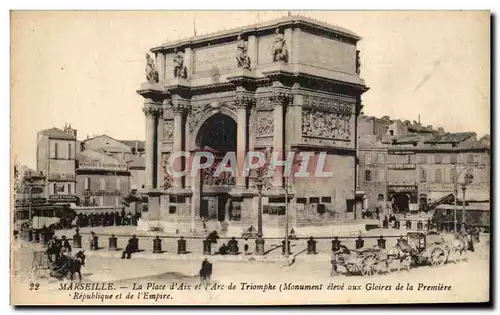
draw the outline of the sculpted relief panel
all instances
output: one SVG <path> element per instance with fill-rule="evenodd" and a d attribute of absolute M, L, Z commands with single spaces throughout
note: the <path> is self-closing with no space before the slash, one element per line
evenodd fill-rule
<path fill-rule="evenodd" d="M 274 118 L 273 111 L 257 111 L 256 114 L 256 118 L 255 122 L 256 126 L 256 136 L 260 136 L 271 135 L 273 134 L 273 128 Z"/>
<path fill-rule="evenodd" d="M 197 73 L 207 71 L 212 71 L 213 65 L 217 65 L 220 71 L 222 70 L 236 67 L 235 52 L 237 49 L 237 42 L 233 43 L 227 44 L 217 46 L 205 47 L 194 50 L 194 72 Z"/>
<path fill-rule="evenodd" d="M 167 170 L 168 160 L 170 156 L 171 153 L 167 152 L 162 154 L 162 164 L 163 172 L 162 185 L 161 185 L 164 189 L 168 189 L 172 187 L 173 181 L 173 179 Z"/>
<path fill-rule="evenodd" d="M 173 131 L 174 133 L 173 121 L 171 120 L 166 120 L 164 121 L 163 134 L 163 141 L 168 142 L 173 141 Z"/>
<path fill-rule="evenodd" d="M 352 127 L 351 120 L 351 116 L 345 114 L 319 111 L 312 109 L 304 109 L 302 113 L 302 131 L 303 135 L 307 136 L 325 138 L 340 140 L 350 140 Z"/>

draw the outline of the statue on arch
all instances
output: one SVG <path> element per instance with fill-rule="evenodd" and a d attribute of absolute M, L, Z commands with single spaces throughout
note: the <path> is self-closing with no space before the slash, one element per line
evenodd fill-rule
<path fill-rule="evenodd" d="M 184 53 L 180 51 L 178 51 L 176 47 L 174 50 L 173 64 L 174 62 L 174 76 L 175 78 L 179 78 L 186 79 L 187 77 L 187 69 L 185 65 L 184 64 Z"/>
<path fill-rule="evenodd" d="M 149 83 L 158 83 L 159 81 L 159 75 L 157 70 L 156 69 L 155 62 L 148 52 L 147 54 L 146 52 L 146 66 L 145 68 L 146 78 Z"/>
<path fill-rule="evenodd" d="M 242 39 L 241 35 L 238 35 L 237 53 L 236 56 L 237 64 L 238 68 L 242 68 L 248 70 L 250 70 L 251 66 L 251 62 L 249 57 L 248 54 L 248 50 L 247 43 Z"/>
<path fill-rule="evenodd" d="M 275 32 L 275 36 L 273 46 L 272 52 L 273 62 L 288 62 L 288 53 L 284 36 L 280 31 L 278 27 Z"/>

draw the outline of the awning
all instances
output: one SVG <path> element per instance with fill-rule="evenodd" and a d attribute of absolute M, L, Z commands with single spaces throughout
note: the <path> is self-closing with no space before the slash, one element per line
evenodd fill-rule
<path fill-rule="evenodd" d="M 121 207 L 116 207 L 112 208 L 108 207 L 76 207 L 71 209 L 74 210 L 76 214 L 88 214 L 86 215 L 93 214 L 97 214 L 114 213 L 118 212 L 119 213 L 125 208 Z"/>

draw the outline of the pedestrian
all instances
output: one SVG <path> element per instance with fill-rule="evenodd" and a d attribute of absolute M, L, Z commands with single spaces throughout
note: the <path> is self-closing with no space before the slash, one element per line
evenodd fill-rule
<path fill-rule="evenodd" d="M 95 232 L 91 231 L 91 233 L 89 237 L 89 248 L 92 252 L 92 250 L 96 250 L 97 248 L 96 249 L 95 239 L 96 235 L 95 237 Z"/>
<path fill-rule="evenodd" d="M 68 255 L 71 256 L 72 248 L 70 244 L 68 239 L 63 235 L 61 239 L 62 239 L 62 251 L 63 253 Z"/>
<path fill-rule="evenodd" d="M 249 246 L 247 242 L 249 240 L 245 238 L 244 251 L 245 255 L 248 255 Z"/>
<path fill-rule="evenodd" d="M 128 243 L 125 249 L 122 253 L 121 259 L 131 259 L 131 255 L 134 251 L 134 243 L 132 239 L 129 239 Z"/>

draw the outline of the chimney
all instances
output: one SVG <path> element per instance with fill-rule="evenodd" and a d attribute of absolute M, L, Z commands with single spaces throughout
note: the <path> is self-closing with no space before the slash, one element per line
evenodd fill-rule
<path fill-rule="evenodd" d="M 439 133 L 443 134 L 444 132 L 444 128 L 443 127 L 439 127 L 438 130 Z"/>
<path fill-rule="evenodd" d="M 136 139 L 135 148 L 135 154 L 138 155 L 138 142 Z"/>
<path fill-rule="evenodd" d="M 433 126 L 431 125 L 427 125 L 427 127 L 426 127 L 429 131 L 433 130 Z"/>

